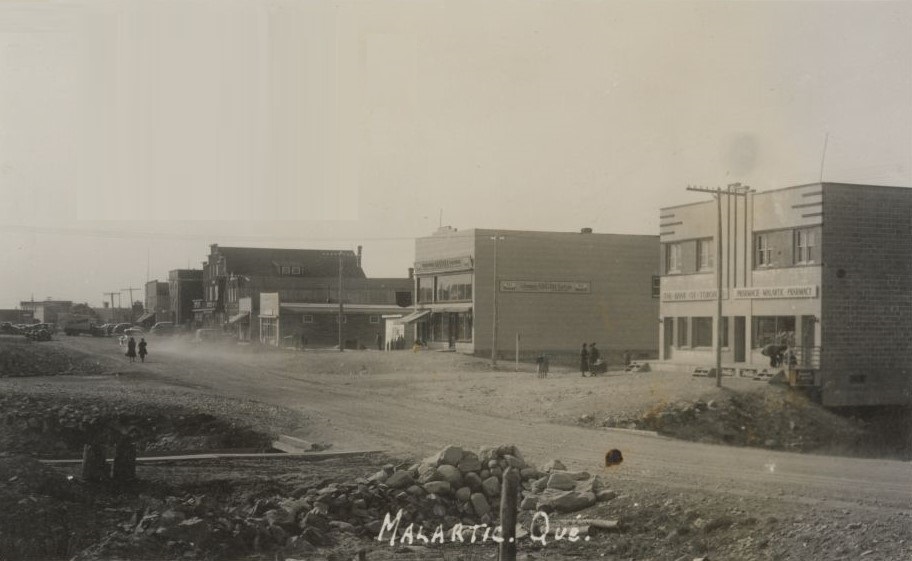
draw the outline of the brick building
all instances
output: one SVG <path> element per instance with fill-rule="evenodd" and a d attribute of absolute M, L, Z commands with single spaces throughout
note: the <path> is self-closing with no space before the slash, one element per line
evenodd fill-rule
<path fill-rule="evenodd" d="M 169 271 L 168 290 L 170 302 L 169 308 L 171 315 L 170 321 L 180 325 L 190 325 L 193 320 L 193 311 L 194 301 L 203 299 L 203 269 L 177 269 Z"/>
<path fill-rule="evenodd" d="M 788 345 L 796 358 L 791 369 L 792 383 L 814 386 L 826 406 L 909 404 L 912 361 L 912 189 L 831 183 L 816 183 L 722 199 L 722 321 L 715 320 L 717 302 L 716 251 L 717 208 L 715 200 L 660 209 L 662 255 L 660 348 L 663 365 L 676 367 L 713 366 L 718 331 L 721 326 L 723 368 L 734 374 L 749 374 L 765 369 L 778 370 L 762 352 L 770 344 Z"/>
<path fill-rule="evenodd" d="M 432 348 L 452 347 L 459 351 L 489 356 L 493 345 L 495 306 L 497 311 L 497 351 L 500 358 L 514 357 L 518 335 L 521 354 L 527 359 L 542 352 L 565 362 L 576 362 L 581 344 L 597 342 L 603 357 L 616 364 L 627 349 L 638 355 L 654 356 L 657 349 L 655 325 L 659 303 L 651 284 L 657 273 L 655 258 L 658 247 L 658 236 L 601 234 L 585 229 L 579 233 L 469 229 L 462 232 L 445 226 L 431 236 L 416 239 L 415 288 L 417 303 L 413 314 L 395 321 L 405 325 L 406 340 L 422 339 Z"/>

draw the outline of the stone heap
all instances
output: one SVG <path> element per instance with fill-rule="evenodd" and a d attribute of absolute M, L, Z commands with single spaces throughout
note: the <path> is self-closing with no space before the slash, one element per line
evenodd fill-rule
<path fill-rule="evenodd" d="M 140 514 L 124 528 L 134 539 L 158 541 L 174 554 L 173 546 L 191 543 L 198 547 L 219 543 L 233 551 L 267 551 L 282 547 L 286 552 L 308 552 L 317 547 L 334 545 L 343 534 L 377 538 L 387 513 L 393 519 L 401 509 L 401 528 L 413 523 L 430 529 L 440 525 L 447 529 L 459 524 L 493 523 L 498 517 L 503 473 L 511 466 L 519 471 L 522 487 L 521 509 L 563 512 L 573 512 L 614 497 L 614 492 L 603 490 L 599 479 L 584 472 L 568 472 L 559 461 L 553 460 L 540 468 L 529 466 L 515 446 L 483 448 L 476 453 L 454 446 L 447 446 L 436 454 L 414 465 L 396 467 L 390 463 L 369 477 L 298 488 L 289 496 L 264 498 L 243 506 L 219 505 L 209 497 L 173 498 Z"/>

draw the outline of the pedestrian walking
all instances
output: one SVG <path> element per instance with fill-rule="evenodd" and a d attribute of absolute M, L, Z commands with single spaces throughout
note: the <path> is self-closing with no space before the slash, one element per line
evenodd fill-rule
<path fill-rule="evenodd" d="M 600 351 L 597 349 L 595 341 L 590 346 L 589 354 L 590 368 L 590 375 L 594 377 L 600 372 L 601 367 L 600 356 Z"/>
<path fill-rule="evenodd" d="M 549 370 L 549 360 L 547 356 L 542 352 L 537 358 L 537 377 L 541 379 L 546 378 L 548 374 Z"/>
<path fill-rule="evenodd" d="M 147 347 L 147 343 L 143 337 L 138 344 L 138 354 L 140 358 L 143 363 L 145 358 L 148 354 Z"/>
<path fill-rule="evenodd" d="M 585 377 L 590 368 L 589 361 L 589 354 L 586 343 L 583 343 L 580 353 L 580 366 L 581 376 Z"/>
<path fill-rule="evenodd" d="M 129 358 L 131 363 L 135 363 L 136 353 L 136 342 L 134 338 L 130 336 L 127 342 L 127 350 L 125 354 Z"/>

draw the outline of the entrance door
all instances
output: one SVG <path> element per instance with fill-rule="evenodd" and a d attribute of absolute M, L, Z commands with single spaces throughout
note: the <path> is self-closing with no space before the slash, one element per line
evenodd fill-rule
<path fill-rule="evenodd" d="M 734 362 L 739 363 L 746 361 L 746 318 L 743 316 L 736 316 L 734 326 Z"/>
<path fill-rule="evenodd" d="M 666 360 L 670 359 L 672 354 L 672 348 L 674 339 L 674 318 L 666 317 L 663 320 L 663 327 L 664 331 L 663 336 L 663 359 Z"/>
<path fill-rule="evenodd" d="M 816 359 L 814 355 L 816 321 L 814 316 L 801 316 L 801 324 L 802 334 L 800 343 L 801 347 L 802 366 L 816 366 L 814 363 Z"/>

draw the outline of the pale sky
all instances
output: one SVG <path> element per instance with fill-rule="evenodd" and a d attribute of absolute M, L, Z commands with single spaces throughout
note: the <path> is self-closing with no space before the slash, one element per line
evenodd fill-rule
<path fill-rule="evenodd" d="M 442 222 L 465 230 L 471 227 L 658 234 L 658 207 L 700 199 L 686 185 L 722 186 L 737 181 L 761 190 L 818 181 L 827 133 L 823 180 L 912 187 L 912 2 L 738 2 L 374 0 L 362 2 L 305 0 L 74 0 L 0 2 L 0 308 L 12 308 L 25 299 L 50 297 L 101 304 L 104 292 L 139 286 L 176 268 L 198 267 L 210 244 L 351 249 L 363 244 L 368 276 L 404 276 L 413 259 L 414 237 L 428 235 Z"/>

